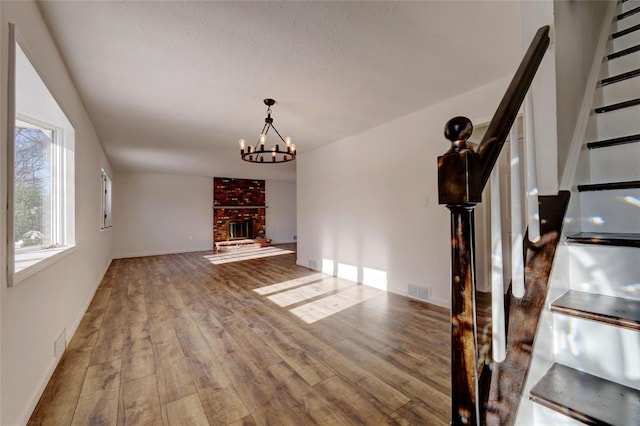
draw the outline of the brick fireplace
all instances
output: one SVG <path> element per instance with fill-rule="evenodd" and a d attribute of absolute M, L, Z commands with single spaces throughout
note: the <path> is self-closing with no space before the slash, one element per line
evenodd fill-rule
<path fill-rule="evenodd" d="M 240 231 L 252 229 L 254 238 L 259 239 L 265 238 L 266 211 L 265 198 L 265 180 L 238 179 L 213 177 L 213 197 L 214 201 L 213 212 L 213 235 L 214 243 L 236 239 L 241 235 Z"/>

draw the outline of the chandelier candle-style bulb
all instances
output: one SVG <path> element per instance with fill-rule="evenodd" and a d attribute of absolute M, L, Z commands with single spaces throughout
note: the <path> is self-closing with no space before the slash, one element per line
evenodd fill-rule
<path fill-rule="evenodd" d="M 240 139 L 239 141 L 242 161 L 258 163 L 265 163 L 263 153 L 271 152 L 271 161 L 266 163 L 279 163 L 293 161 L 296 157 L 296 149 L 291 137 L 283 138 L 274 125 L 274 121 L 271 115 L 271 107 L 277 102 L 269 98 L 263 100 L 267 108 L 267 113 L 262 130 L 255 145 L 247 145 L 245 139 Z M 265 147 L 270 130 L 272 130 L 271 135 L 276 135 L 283 144 L 277 143 L 271 147 Z"/>

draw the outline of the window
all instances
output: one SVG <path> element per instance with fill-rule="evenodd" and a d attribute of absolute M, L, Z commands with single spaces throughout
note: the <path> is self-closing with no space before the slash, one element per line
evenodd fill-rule
<path fill-rule="evenodd" d="M 15 42 L 15 34 L 12 26 L 10 32 L 11 39 L 9 81 L 9 122 L 13 127 L 9 133 L 13 135 L 8 144 L 8 203 L 7 228 L 9 236 L 8 247 L 8 284 L 13 285 L 25 277 L 53 262 L 74 246 L 74 129 L 38 74 L 20 45 Z"/>
<path fill-rule="evenodd" d="M 14 156 L 14 245 L 16 250 L 37 248 L 39 249 L 56 247 L 59 233 L 57 229 L 59 224 L 54 220 L 56 199 L 59 192 L 56 183 L 60 180 L 55 178 L 56 168 L 53 159 L 56 148 L 54 142 L 56 135 L 54 130 L 19 119 L 15 122 Z"/>
<path fill-rule="evenodd" d="M 107 174 L 104 169 L 101 170 L 102 192 L 102 202 L 101 229 L 109 229 L 112 225 L 111 210 L 112 186 L 110 177 Z"/>

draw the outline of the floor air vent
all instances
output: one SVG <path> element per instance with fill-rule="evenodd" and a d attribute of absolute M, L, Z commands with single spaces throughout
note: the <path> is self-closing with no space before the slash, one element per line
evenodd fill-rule
<path fill-rule="evenodd" d="M 431 290 L 429 287 L 423 287 L 412 284 L 408 284 L 407 297 L 418 300 L 428 302 L 430 298 L 430 294 Z"/>

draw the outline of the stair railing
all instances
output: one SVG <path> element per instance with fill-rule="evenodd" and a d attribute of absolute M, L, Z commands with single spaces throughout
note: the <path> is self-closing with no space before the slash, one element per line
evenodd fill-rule
<path fill-rule="evenodd" d="M 483 424 L 483 402 L 487 399 L 488 387 L 485 378 L 485 371 L 479 362 L 475 298 L 474 230 L 474 206 L 481 201 L 482 192 L 492 174 L 494 167 L 549 44 L 549 25 L 538 30 L 503 98 L 498 107 L 476 152 L 466 143 L 474 130 L 471 121 L 465 117 L 454 117 L 445 125 L 445 137 L 451 141 L 451 148 L 443 155 L 438 158 L 438 175 L 439 203 L 447 206 L 451 213 L 451 245 L 452 289 L 451 312 L 452 353 L 451 359 L 452 383 L 452 426 Z M 538 194 L 531 188 L 531 179 L 527 177 L 527 193 Z M 500 296 L 494 294 L 494 300 L 503 297 L 504 292 L 497 288 Z M 530 154 L 525 157 L 532 157 L 533 148 L 526 147 L 525 151 Z M 518 141 L 517 132 L 510 139 Z M 523 252 L 520 245 L 520 259 Z M 537 216 L 533 213 L 527 216 Z"/>

